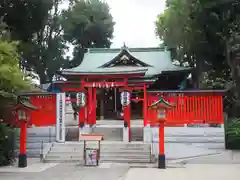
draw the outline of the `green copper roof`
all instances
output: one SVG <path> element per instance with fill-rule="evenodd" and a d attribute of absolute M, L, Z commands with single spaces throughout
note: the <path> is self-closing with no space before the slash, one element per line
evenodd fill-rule
<path fill-rule="evenodd" d="M 18 105 L 20 105 L 26 108 L 33 110 L 37 110 L 40 109 L 34 106 L 34 105 L 30 103 L 30 101 L 29 97 L 22 96 L 18 96 Z"/>
<path fill-rule="evenodd" d="M 89 49 L 87 53 L 85 53 L 84 58 L 81 64 L 77 67 L 70 69 L 61 70 L 61 74 L 75 74 L 75 73 L 79 74 L 88 72 L 97 74 L 98 73 L 108 73 L 113 71 L 123 73 L 127 73 L 127 71 L 135 71 L 142 70 L 143 66 L 115 66 L 113 67 L 109 66 L 113 61 L 121 59 L 117 58 L 120 54 L 124 54 L 124 50 L 129 57 L 129 55 L 139 62 L 140 61 L 145 65 L 143 69 L 147 69 L 145 75 L 148 76 L 153 76 L 164 72 L 173 71 L 184 71 L 189 70 L 192 68 L 179 67 L 172 64 L 170 52 L 162 48 L 132 48 L 122 47 L 124 48 L 114 49 L 110 48 L 106 49 L 98 48 Z"/>
<path fill-rule="evenodd" d="M 171 104 L 162 97 L 159 99 L 159 100 L 153 103 L 148 107 L 153 108 L 158 108 L 158 105 L 162 104 L 164 107 L 169 108 L 175 107 L 175 105 L 173 104 Z"/>
<path fill-rule="evenodd" d="M 69 70 L 64 70 L 64 74 L 70 74 L 74 73 L 81 74 L 90 74 L 92 75 L 97 74 L 101 74 L 105 73 L 110 74 L 137 74 L 142 73 L 140 74 L 145 74 L 148 69 L 143 67 L 131 67 L 127 66 L 125 67 L 121 66 L 123 67 L 118 67 L 104 68 L 100 68 L 86 69 L 80 69 L 79 67 L 73 68 Z"/>

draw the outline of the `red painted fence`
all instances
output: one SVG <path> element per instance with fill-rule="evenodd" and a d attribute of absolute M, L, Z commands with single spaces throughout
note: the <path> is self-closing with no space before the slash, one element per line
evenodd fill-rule
<path fill-rule="evenodd" d="M 165 100 L 176 105 L 176 107 L 172 109 L 167 111 L 166 116 L 166 124 L 169 125 L 193 124 L 223 124 L 224 121 L 223 116 L 223 110 L 222 93 L 198 91 L 194 92 L 181 91 L 183 92 L 153 92 L 148 93 L 148 105 L 150 105 L 154 102 L 158 100 L 162 95 Z M 152 121 L 157 120 L 157 110 L 148 109 L 148 120 Z"/>
<path fill-rule="evenodd" d="M 160 91 L 156 92 L 148 92 L 148 106 L 149 106 L 156 101 L 163 95 L 164 99 L 176 105 L 176 107 L 168 111 L 166 115 L 166 126 L 181 126 L 184 124 L 223 124 L 224 121 L 223 116 L 223 102 L 222 98 L 224 92 L 216 91 L 183 91 L 167 92 Z M 30 117 L 30 121 L 29 125 L 42 126 L 51 126 L 56 124 L 56 94 L 46 94 L 40 95 L 30 95 L 30 102 L 40 110 L 31 111 Z M 157 120 L 157 111 L 152 109 L 148 108 L 147 119 L 152 121 Z"/>
<path fill-rule="evenodd" d="M 30 96 L 30 100 L 31 104 L 38 108 L 39 108 L 39 110 L 33 111 L 31 112 L 31 116 L 30 125 L 34 125 L 38 127 L 41 126 L 49 126 L 56 125 L 56 94 L 47 94 L 43 95 L 32 95 Z"/>

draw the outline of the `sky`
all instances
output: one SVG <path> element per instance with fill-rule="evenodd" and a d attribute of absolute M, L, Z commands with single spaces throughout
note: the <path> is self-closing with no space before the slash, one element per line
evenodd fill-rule
<path fill-rule="evenodd" d="M 129 47 L 155 47 L 160 44 L 160 40 L 156 37 L 155 32 L 155 24 L 154 24 L 157 15 L 164 11 L 165 5 L 165 0 L 104 0 L 109 4 L 111 13 L 116 24 L 114 28 L 114 36 L 113 43 L 111 47 L 121 47 L 125 43 Z"/>
<path fill-rule="evenodd" d="M 124 43 L 129 47 L 156 47 L 160 45 L 160 40 L 156 37 L 155 32 L 155 25 L 154 23 L 156 19 L 157 15 L 164 11 L 165 5 L 165 0 L 103 0 L 107 2 L 110 8 L 110 13 L 112 14 L 114 22 L 116 23 L 114 27 L 114 39 L 113 37 L 111 48 L 118 48 L 122 47 Z M 61 8 L 67 8 L 68 4 L 63 4 Z M 70 54 L 72 50 L 71 46 L 69 52 Z"/>

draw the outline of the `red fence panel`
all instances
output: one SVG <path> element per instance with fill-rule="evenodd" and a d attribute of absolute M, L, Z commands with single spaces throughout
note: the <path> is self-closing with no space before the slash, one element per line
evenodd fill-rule
<path fill-rule="evenodd" d="M 35 125 L 36 127 L 43 126 L 49 126 L 56 125 L 56 94 L 49 94 L 51 95 L 45 94 L 47 95 L 31 95 L 30 97 L 30 101 L 35 107 L 39 108 L 39 110 L 33 111 L 31 113 L 31 118 L 30 123 L 31 125 Z"/>
<path fill-rule="evenodd" d="M 217 94 L 206 92 L 200 91 L 202 92 L 185 92 L 184 91 L 177 93 L 169 93 L 171 92 L 165 93 L 161 92 L 157 93 L 148 93 L 149 99 L 149 104 L 151 104 L 159 99 L 161 94 L 165 100 L 176 105 L 173 109 L 167 111 L 166 118 L 166 124 L 169 125 L 193 124 L 223 124 L 224 121 L 223 116 L 223 105 L 222 94 Z M 157 118 L 157 111 L 152 109 L 148 109 L 149 113 L 148 120 L 152 120 Z"/>

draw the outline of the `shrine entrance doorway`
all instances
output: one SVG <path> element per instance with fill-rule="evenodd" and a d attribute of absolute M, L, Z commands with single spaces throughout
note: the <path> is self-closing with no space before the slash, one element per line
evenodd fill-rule
<path fill-rule="evenodd" d="M 142 101 L 143 106 L 140 110 L 143 112 L 144 116 L 142 124 L 142 128 L 146 125 L 147 105 L 147 92 L 146 94 L 147 83 L 141 82 L 135 83 L 129 83 L 128 78 L 131 77 L 143 77 L 145 72 L 141 73 L 133 73 L 127 76 L 123 74 L 119 74 L 114 76 L 105 76 L 103 75 L 99 77 L 93 76 L 88 75 L 87 77 L 78 77 L 81 79 L 81 83 L 71 82 L 66 82 L 62 88 L 63 92 L 75 94 L 75 98 L 72 97 L 70 101 L 75 103 L 77 108 L 74 109 L 78 111 L 78 118 L 79 136 L 83 133 L 92 133 L 93 127 L 98 126 L 97 119 L 105 119 L 104 118 L 100 111 L 100 116 L 97 118 L 98 113 L 97 112 L 98 108 L 101 112 L 102 109 L 109 107 L 109 109 L 118 113 L 120 122 L 121 123 L 120 127 L 122 131 L 124 141 L 131 141 L 131 101 L 137 102 Z M 101 93 L 105 91 L 109 92 L 111 91 L 119 93 L 119 97 L 115 97 L 114 106 L 107 104 L 105 105 L 104 97 L 112 97 Z M 136 96 L 131 97 L 133 91 L 137 92 L 142 91 L 143 97 Z"/>

